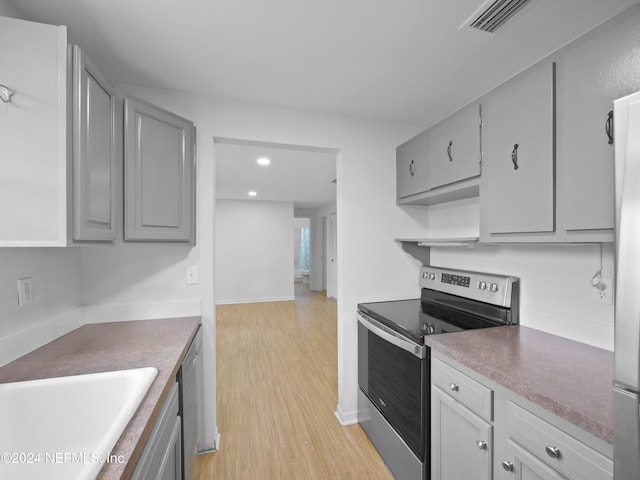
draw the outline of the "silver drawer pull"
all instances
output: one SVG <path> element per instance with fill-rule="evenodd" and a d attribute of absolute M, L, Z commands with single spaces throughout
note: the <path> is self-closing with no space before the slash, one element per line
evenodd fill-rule
<path fill-rule="evenodd" d="M 548 455 L 553 458 L 560 458 L 561 454 L 560 450 L 557 447 L 553 446 L 547 446 L 546 445 L 545 450 Z"/>
<path fill-rule="evenodd" d="M 504 470 L 508 472 L 513 472 L 514 470 L 514 465 L 512 462 L 505 460 L 501 462 L 501 464 Z"/>
<path fill-rule="evenodd" d="M 451 383 L 449 386 L 451 391 L 457 392 L 458 390 L 459 392 L 459 385 L 455 383 Z"/>
<path fill-rule="evenodd" d="M 485 441 L 480 440 L 476 442 L 477 447 L 481 450 L 487 450 L 487 442 Z"/>

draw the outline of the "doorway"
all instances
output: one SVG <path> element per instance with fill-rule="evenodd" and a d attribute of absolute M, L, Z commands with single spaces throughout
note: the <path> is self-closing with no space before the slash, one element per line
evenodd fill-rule
<path fill-rule="evenodd" d="M 334 149 L 226 138 L 214 138 L 216 171 L 215 272 L 216 303 L 245 303 L 290 300 L 294 300 L 296 279 L 312 290 L 320 292 L 332 287 L 331 298 L 336 298 L 335 281 L 328 281 L 329 274 L 336 276 L 335 240 L 330 248 L 326 239 L 327 217 L 334 214 L 333 228 L 335 232 L 336 196 L 336 172 L 338 150 Z M 296 231 L 298 218 L 305 218 L 308 224 Z"/>

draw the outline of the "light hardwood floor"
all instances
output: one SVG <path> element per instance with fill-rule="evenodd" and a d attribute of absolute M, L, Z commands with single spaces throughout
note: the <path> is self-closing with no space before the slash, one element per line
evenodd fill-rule
<path fill-rule="evenodd" d="M 310 292 L 306 285 L 296 284 L 296 301 L 217 306 L 217 407 L 221 444 L 218 452 L 201 456 L 201 480 L 272 479 L 348 479 L 388 480 L 393 479 L 374 448 L 358 424 L 343 428 L 334 416 L 337 400 L 336 303 L 326 298 L 325 292 Z"/>

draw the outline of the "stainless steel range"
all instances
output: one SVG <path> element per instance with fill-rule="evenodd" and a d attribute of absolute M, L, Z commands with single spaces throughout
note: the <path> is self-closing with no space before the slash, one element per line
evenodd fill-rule
<path fill-rule="evenodd" d="M 421 297 L 416 299 L 358 304 L 358 406 L 359 422 L 379 452 L 393 475 L 399 480 L 422 480 L 430 478 L 429 444 L 430 414 L 430 352 L 424 341 L 425 336 L 471 329 L 504 326 L 518 323 L 519 281 L 514 277 L 423 266 L 420 272 Z"/>

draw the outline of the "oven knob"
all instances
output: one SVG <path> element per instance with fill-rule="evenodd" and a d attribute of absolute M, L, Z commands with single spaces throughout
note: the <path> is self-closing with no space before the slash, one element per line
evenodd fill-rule
<path fill-rule="evenodd" d="M 430 273 L 429 276 L 429 280 L 435 280 L 436 278 L 436 274 L 434 273 Z"/>
<path fill-rule="evenodd" d="M 497 292 L 498 290 L 498 285 L 495 283 L 491 283 L 490 286 L 490 291 L 493 292 Z"/>
<path fill-rule="evenodd" d="M 484 281 L 479 281 L 477 284 L 477 288 L 481 290 L 486 290 L 487 286 L 486 282 Z"/>
<path fill-rule="evenodd" d="M 422 277 L 424 279 L 428 279 L 428 275 L 430 275 L 426 272 L 423 272 Z"/>

